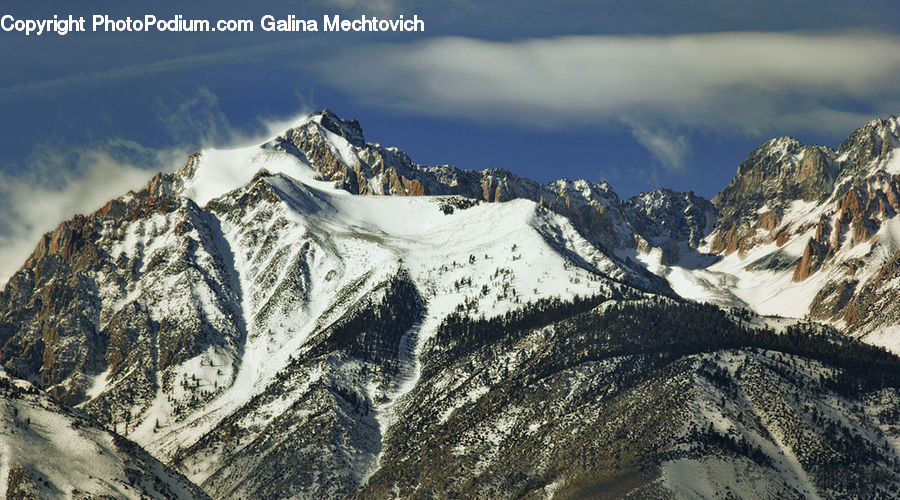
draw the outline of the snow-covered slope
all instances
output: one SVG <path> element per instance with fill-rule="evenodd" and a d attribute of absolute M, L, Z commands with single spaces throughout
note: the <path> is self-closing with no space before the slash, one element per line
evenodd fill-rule
<path fill-rule="evenodd" d="M 209 363 L 193 361 L 174 369 L 174 381 L 197 377 L 203 387 L 213 386 L 207 403 L 181 419 L 174 413 L 181 401 L 197 392 L 161 391 L 132 436 L 162 456 L 170 457 L 180 447 L 192 445 L 227 416 L 249 404 L 251 398 L 264 390 L 297 354 L 360 302 L 377 302 L 383 283 L 401 274 L 411 281 L 423 301 L 414 332 L 398 332 L 409 336 L 413 351 L 403 374 L 384 374 L 373 381 L 360 378 L 366 364 L 323 363 L 315 368 L 325 375 L 354 380 L 349 389 L 368 402 L 396 397 L 402 383 L 416 383 L 415 350 L 443 317 L 460 306 L 497 315 L 538 297 L 589 295 L 611 282 L 607 275 L 621 274 L 612 262 L 584 241 L 564 219 L 524 200 L 501 204 L 483 204 L 445 214 L 440 205 L 453 199 L 378 197 L 357 197 L 319 182 L 263 173 L 248 185 L 210 203 L 211 215 L 219 220 L 221 246 L 230 249 L 236 279 L 246 339 L 232 350 L 208 350 Z M 291 398 L 301 398 L 306 387 L 300 387 Z M 202 482 L 211 469 L 192 477 Z M 190 297 L 173 297 L 169 298 L 191 303 Z"/>
<path fill-rule="evenodd" d="M 4 498 L 148 498 L 163 499 L 180 498 L 189 499 L 207 497 L 200 489 L 129 441 L 104 429 L 86 415 L 66 408 L 24 381 L 12 379 L 0 370 L 0 393 L 2 397 L 0 417 L 0 495 Z"/>
<path fill-rule="evenodd" d="M 440 195 L 455 195 L 486 202 L 502 202 L 518 199 L 527 199 L 566 217 L 579 234 L 611 259 L 634 282 L 649 289 L 667 292 L 665 282 L 646 272 L 632 260 L 620 260 L 617 250 L 621 248 L 634 248 L 646 240 L 638 233 L 637 226 L 658 229 L 641 210 L 633 210 L 629 202 L 621 200 L 608 183 L 561 179 L 544 185 L 502 169 L 462 170 L 449 165 L 427 166 L 416 164 L 400 150 L 366 142 L 358 122 L 342 120 L 327 109 L 310 117 L 267 143 L 264 147 L 287 153 L 310 165 L 322 178 L 333 182 L 336 187 L 354 194 L 405 196 Z M 676 227 L 692 226 L 692 222 L 672 221 Z M 659 240 L 668 232 L 664 230 L 662 234 L 652 234 L 647 237 Z M 675 214 L 679 220 L 685 215 Z"/>
<path fill-rule="evenodd" d="M 637 256 L 651 271 L 667 279 L 675 292 L 686 298 L 749 307 L 759 313 L 828 321 L 850 333 L 900 352 L 900 338 L 895 335 L 900 314 L 891 298 L 898 293 L 895 270 L 900 242 L 897 214 L 900 209 L 900 119 L 894 117 L 884 120 L 873 120 L 855 132 L 836 150 L 818 146 L 805 146 L 790 138 L 772 139 L 752 153 L 738 170 L 738 175 L 714 200 L 720 213 L 715 230 L 692 252 L 683 253 L 680 261 L 666 260 L 660 251 L 651 251 Z"/>

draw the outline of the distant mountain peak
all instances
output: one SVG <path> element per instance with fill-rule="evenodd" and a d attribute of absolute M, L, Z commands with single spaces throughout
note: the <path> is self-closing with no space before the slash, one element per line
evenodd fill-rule
<path fill-rule="evenodd" d="M 871 166 L 874 159 L 888 154 L 900 145 L 900 120 L 895 116 L 891 116 L 885 119 L 875 118 L 856 130 L 837 148 L 836 153 L 842 160 L 844 171 L 853 172 L 859 172 Z"/>

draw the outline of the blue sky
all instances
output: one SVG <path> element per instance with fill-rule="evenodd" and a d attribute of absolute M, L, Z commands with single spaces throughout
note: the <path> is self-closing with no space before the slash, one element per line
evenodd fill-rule
<path fill-rule="evenodd" d="M 270 123 L 327 106 L 343 117 L 360 119 L 368 140 L 398 146 L 421 164 L 449 163 L 464 168 L 502 167 L 543 182 L 562 177 L 609 181 L 623 198 L 661 186 L 712 196 L 725 185 L 748 153 L 771 136 L 792 135 L 803 141 L 834 146 L 870 117 L 900 114 L 900 7 L 895 0 L 829 1 L 732 1 L 714 0 L 474 1 L 332 0 L 255 3 L 226 0 L 214 2 L 94 2 L 87 8 L 68 2 L 28 2 L 17 0 L 0 5 L 0 12 L 17 18 L 88 15 L 218 18 L 303 17 L 320 19 L 323 14 L 395 16 L 416 14 L 425 21 L 425 33 L 81 33 L 36 37 L 0 32 L 0 185 L 0 257 L 19 255 L 57 222 L 144 181 L 150 171 L 172 168 L 200 146 L 226 146 L 263 133 Z"/>

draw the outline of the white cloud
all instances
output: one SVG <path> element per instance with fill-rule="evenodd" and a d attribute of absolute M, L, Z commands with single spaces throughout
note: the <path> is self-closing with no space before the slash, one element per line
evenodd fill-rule
<path fill-rule="evenodd" d="M 50 153 L 40 155 L 41 166 L 38 171 L 26 177 L 0 174 L 0 252 L 0 284 L 4 283 L 22 264 L 33 250 L 41 235 L 52 229 L 62 221 L 78 213 L 85 213 L 98 209 L 107 201 L 117 195 L 139 187 L 153 175 L 150 171 L 116 161 L 106 153 L 99 151 L 85 151 L 76 155 L 79 165 L 74 172 L 59 164 L 67 157 Z M 53 170 L 57 170 L 52 180 L 46 177 Z"/>
<path fill-rule="evenodd" d="M 332 82 L 369 103 L 423 114 L 551 128 L 590 124 L 630 127 L 636 137 L 662 161 L 677 166 L 689 152 L 686 141 L 665 131 L 685 127 L 759 135 L 782 131 L 845 132 L 871 118 L 871 113 L 898 113 L 884 107 L 900 98 L 900 38 L 870 34 L 836 34 L 830 35 L 736 32 L 669 36 L 582 36 L 503 42 L 451 37 L 431 39 L 417 44 L 368 46 L 349 49 L 320 65 Z M 864 114 L 833 104 L 847 101 L 872 109 Z"/>
<path fill-rule="evenodd" d="M 158 171 L 173 171 L 183 165 L 191 151 L 187 146 L 180 145 L 169 149 L 154 150 L 129 140 L 111 139 L 101 146 L 92 148 L 72 149 L 62 152 L 52 146 L 40 146 L 29 158 L 22 173 L 15 175 L 0 173 L 0 287 L 4 286 L 7 280 L 26 260 L 43 234 L 54 229 L 58 224 L 80 213 L 89 213 L 103 206 L 106 202 L 131 190 L 140 188 Z M 227 143 L 215 144 L 216 148 L 227 149 L 261 143 L 289 128 L 309 112 L 305 111 L 291 118 L 275 117 L 257 119 L 256 133 L 247 133 L 229 128 L 226 120 L 220 120 L 219 136 L 226 138 Z M 190 100 L 183 105 L 194 105 Z M 129 161 L 122 158 L 129 158 L 140 161 Z M 213 140 L 210 134 L 206 141 Z"/>
<path fill-rule="evenodd" d="M 654 157 L 668 169 L 677 171 L 684 169 L 685 162 L 690 152 L 690 146 L 687 138 L 664 129 L 648 127 L 636 121 L 629 121 L 628 124 L 635 139 L 652 153 Z"/>
<path fill-rule="evenodd" d="M 204 67 L 255 61 L 276 53 L 290 51 L 295 53 L 304 45 L 296 40 L 231 48 L 216 52 L 200 54 L 117 67 L 86 73 L 71 74 L 49 79 L 4 87 L 0 87 L 0 103 L 13 102 L 25 99 L 44 98 L 49 94 L 58 94 L 72 92 L 80 87 L 102 85 L 117 81 L 137 78 L 145 76 L 196 69 Z"/>

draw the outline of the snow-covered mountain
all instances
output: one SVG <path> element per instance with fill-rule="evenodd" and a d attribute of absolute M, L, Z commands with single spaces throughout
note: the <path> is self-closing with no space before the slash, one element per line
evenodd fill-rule
<path fill-rule="evenodd" d="M 348 490 L 358 485 L 376 465 L 382 428 L 392 412 L 392 402 L 416 383 L 419 367 L 417 352 L 445 316 L 456 310 L 495 316 L 542 297 L 593 295 L 630 276 L 629 272 L 585 240 L 566 219 L 528 200 L 486 204 L 457 196 L 429 197 L 357 197 L 326 181 L 300 157 L 277 148 L 277 141 L 236 151 L 205 151 L 192 156 L 180 172 L 155 177 L 144 189 L 112 201 L 93 215 L 71 219 L 45 238 L 4 291 L 5 364 L 66 403 L 79 406 L 166 461 L 177 461 L 189 477 L 216 494 L 263 494 L 266 487 L 290 492 Z M 242 465 L 239 456 L 275 438 L 284 446 L 300 448 L 319 466 L 316 475 L 298 476 L 292 487 Z M 346 445 L 337 456 L 331 441 L 318 434 L 297 442 L 294 426 L 303 427 L 303 415 L 321 418 L 328 433 L 347 434 Z M 245 440 L 226 450 L 215 437 L 237 425 L 260 429 L 241 433 Z M 299 402 L 307 402 L 288 426 L 262 432 Z M 344 415 L 338 402 L 344 398 L 373 408 L 366 415 Z M 320 122 L 328 113 L 312 117 L 298 129 L 314 128 L 329 137 Z M 381 330 L 362 334 L 361 327 L 382 323 Z M 266 391 L 287 384 L 273 399 Z M 237 473 L 252 475 L 252 480 L 230 478 Z M 278 452 L 278 446 L 264 445 L 267 453 Z M 297 459 L 290 447 L 287 460 Z M 648 285 L 648 277 L 633 276 Z"/>
<path fill-rule="evenodd" d="M 502 170 L 475 171 L 417 165 L 401 151 L 366 142 L 360 125 L 325 111 L 308 116 L 275 138 L 244 149 L 198 151 L 177 173 L 156 175 L 144 188 L 111 201 L 95 213 L 66 221 L 42 239 L 31 256 L 0 293 L 0 361 L 7 370 L 136 443 L 216 498 L 343 496 L 585 496 L 601 490 L 645 495 L 767 491 L 790 496 L 890 494 L 899 486 L 896 358 L 824 326 L 759 316 L 750 312 L 692 303 L 677 295 L 766 310 L 767 293 L 783 303 L 778 291 L 745 292 L 741 283 L 794 278 L 801 263 L 769 254 L 804 244 L 800 207 L 826 207 L 847 172 L 867 180 L 874 161 L 856 153 L 866 138 L 808 167 L 787 139 L 767 143 L 739 168 L 739 186 L 712 200 L 662 189 L 622 201 L 606 183 L 562 180 L 543 185 Z M 801 181 L 815 201 L 775 200 L 764 214 L 758 180 L 779 174 L 783 183 L 831 172 L 835 181 Z M 805 293 L 820 293 L 811 283 L 848 259 L 838 252 L 795 286 Z M 761 234 L 791 227 L 782 241 Z M 741 232 L 746 220 L 760 235 Z"/>
<path fill-rule="evenodd" d="M 130 498 L 179 499 L 206 498 L 205 493 L 181 475 L 158 461 L 132 442 L 105 429 L 85 414 L 62 405 L 27 382 L 11 378 L 0 369 L 0 393 L 3 399 L 0 414 L 0 478 L 0 495 L 4 498 Z"/>
<path fill-rule="evenodd" d="M 900 155 L 896 153 L 900 140 L 900 118 L 874 119 L 856 131 L 835 150 L 821 146 L 804 146 L 794 139 L 785 137 L 768 141 L 750 155 L 738 169 L 736 177 L 713 200 L 720 213 L 714 232 L 682 262 L 668 262 L 650 255 L 643 258 L 651 270 L 666 277 L 678 295 L 689 298 L 750 307 L 760 313 L 827 321 L 849 333 L 900 353 L 900 314 L 894 298 L 898 292 L 896 283 L 900 230 Z"/>

